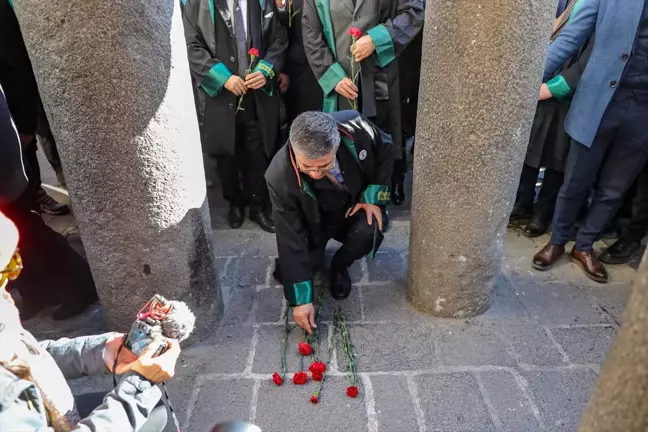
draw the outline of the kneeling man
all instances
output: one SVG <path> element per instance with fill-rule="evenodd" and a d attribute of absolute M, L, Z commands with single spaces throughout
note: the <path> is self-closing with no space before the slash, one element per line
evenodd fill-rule
<path fill-rule="evenodd" d="M 306 112 L 297 117 L 292 124 L 288 143 L 275 155 L 266 174 L 269 192 L 273 204 L 279 257 L 274 275 L 283 285 L 288 304 L 294 308 L 295 323 L 310 333 L 315 325 L 315 313 L 313 305 L 313 275 L 324 267 L 324 253 L 328 241 L 333 238 L 342 243 L 332 260 L 330 274 L 330 291 L 335 299 L 342 300 L 350 296 L 351 284 L 348 269 L 353 262 L 368 254 L 372 257 L 382 242 L 382 209 L 390 200 L 389 187 L 393 162 L 393 148 L 391 138 L 356 111 L 343 111 L 330 114 L 319 112 Z"/>

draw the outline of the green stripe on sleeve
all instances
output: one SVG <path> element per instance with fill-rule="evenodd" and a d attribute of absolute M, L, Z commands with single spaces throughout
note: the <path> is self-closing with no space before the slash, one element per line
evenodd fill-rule
<path fill-rule="evenodd" d="M 376 49 L 376 58 L 379 66 L 384 67 L 396 58 L 394 46 L 391 36 L 386 28 L 383 24 L 374 27 L 368 31 L 369 36 L 371 36 Z"/>
<path fill-rule="evenodd" d="M 384 185 L 380 185 L 370 184 L 362 193 L 360 199 L 360 203 L 364 204 L 383 205 L 388 205 L 391 198 L 389 186 Z"/>
<path fill-rule="evenodd" d="M 274 73 L 273 65 L 266 61 L 262 59 L 258 63 L 254 69 L 253 72 L 255 72 L 259 71 L 268 78 L 271 79 L 275 76 L 275 71 Z"/>
<path fill-rule="evenodd" d="M 339 63 L 333 63 L 326 72 L 318 81 L 323 91 L 325 96 L 330 95 L 334 90 L 336 86 L 340 81 L 346 77 L 346 73 L 342 67 Z"/>
<path fill-rule="evenodd" d="M 547 82 L 547 86 L 553 97 L 560 100 L 564 99 L 571 95 L 572 90 L 562 75 L 558 75 Z"/>
<path fill-rule="evenodd" d="M 232 75 L 231 71 L 222 63 L 217 63 L 210 69 L 208 73 L 202 81 L 201 86 L 206 93 L 211 97 L 212 97 L 220 93 L 225 83 Z"/>
<path fill-rule="evenodd" d="M 288 305 L 292 307 L 312 303 L 314 298 L 312 280 L 307 280 L 309 281 L 305 281 L 292 284 L 284 283 L 284 292 Z"/>

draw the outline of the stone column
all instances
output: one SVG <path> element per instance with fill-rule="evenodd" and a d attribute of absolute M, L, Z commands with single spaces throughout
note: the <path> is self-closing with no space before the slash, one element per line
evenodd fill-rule
<path fill-rule="evenodd" d="M 198 315 L 198 334 L 217 323 L 222 313 L 222 297 L 218 287 L 201 149 L 179 4 L 179 0 L 48 0 L 20 0 L 14 2 L 44 103 L 60 151 L 72 202 L 93 275 L 110 328 L 124 330 L 129 328 L 139 307 L 155 293 L 187 302 Z"/>
<path fill-rule="evenodd" d="M 579 432 L 607 432 L 611 431 L 640 432 L 648 432 L 648 263 L 647 254 L 645 254 L 635 281 L 634 289 L 623 317 L 623 323 L 613 347 L 609 353 L 580 425 Z"/>
<path fill-rule="evenodd" d="M 462 317 L 478 315 L 488 309 L 495 281 L 500 269 L 504 237 L 509 214 L 513 204 L 536 106 L 551 25 L 555 12 L 555 2 L 543 0 L 496 0 L 487 2 L 471 0 L 427 0 L 420 93 L 414 165 L 408 298 L 415 308 L 443 317 Z"/>

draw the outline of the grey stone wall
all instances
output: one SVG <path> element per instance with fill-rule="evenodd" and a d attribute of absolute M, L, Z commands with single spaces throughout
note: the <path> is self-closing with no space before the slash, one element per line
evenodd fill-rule
<path fill-rule="evenodd" d="M 73 205 L 92 271 L 111 328 L 124 330 L 129 327 L 139 307 L 155 293 L 187 301 L 200 315 L 199 332 L 218 321 L 222 311 L 222 299 L 217 282 L 210 220 L 207 206 L 203 165 L 180 10 L 178 1 L 116 0 L 112 1 L 20 0 L 15 5 L 43 99 L 60 151 Z"/>
<path fill-rule="evenodd" d="M 427 4 L 414 168 L 409 284 L 408 298 L 415 307 L 443 317 L 464 317 L 482 313 L 489 307 L 490 297 L 501 262 L 504 232 L 513 203 L 537 101 L 555 3 L 544 0 L 498 0 L 486 2 L 470 0 L 428 0 Z"/>

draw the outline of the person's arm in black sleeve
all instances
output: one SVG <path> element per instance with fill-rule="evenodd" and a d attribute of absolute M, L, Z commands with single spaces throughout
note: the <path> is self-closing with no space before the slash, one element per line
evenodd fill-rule
<path fill-rule="evenodd" d="M 370 138 L 375 160 L 375 167 L 373 175 L 370 179 L 370 183 L 361 194 L 360 203 L 366 204 L 385 205 L 389 204 L 391 198 L 390 193 L 390 186 L 394 159 L 392 138 L 363 117 L 362 121 L 368 124 L 367 128 L 373 131 L 373 137 Z"/>
<path fill-rule="evenodd" d="M 189 0 L 185 3 L 183 17 L 184 23 L 184 27 L 190 71 L 197 85 L 203 89 L 211 97 L 218 95 L 223 89 L 225 84 L 232 74 L 229 68 L 217 58 L 213 58 L 211 54 L 207 49 L 201 34 L 198 29 L 198 17 L 197 8 L 200 2 Z"/>
<path fill-rule="evenodd" d="M 273 0 L 267 0 L 266 8 L 261 12 L 266 16 L 271 13 L 271 29 L 270 33 L 272 38 L 265 52 L 264 58 L 260 59 L 253 71 L 255 72 L 259 71 L 264 74 L 269 81 L 282 71 L 285 60 L 286 54 L 289 44 L 288 35 L 286 29 L 281 23 L 275 6 Z"/>

